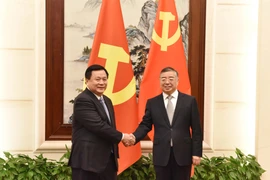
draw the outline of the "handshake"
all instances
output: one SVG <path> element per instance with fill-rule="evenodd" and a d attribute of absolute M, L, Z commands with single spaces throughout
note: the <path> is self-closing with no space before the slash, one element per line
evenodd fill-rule
<path fill-rule="evenodd" d="M 122 142 L 126 148 L 127 147 L 134 145 L 136 140 L 135 136 L 132 134 L 128 134 L 124 133 L 123 136 L 124 134 L 122 141 Z"/>

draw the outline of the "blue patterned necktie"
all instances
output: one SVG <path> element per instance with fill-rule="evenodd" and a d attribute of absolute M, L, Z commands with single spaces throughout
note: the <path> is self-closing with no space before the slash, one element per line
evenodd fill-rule
<path fill-rule="evenodd" d="M 110 123 L 111 123 L 111 121 L 108 109 L 102 96 L 101 96 L 99 100 L 100 102 L 103 106 L 108 118 Z"/>
<path fill-rule="evenodd" d="M 109 120 L 109 121 L 111 125 L 111 121 L 108 109 L 103 98 L 103 96 L 101 96 L 99 100 L 100 102 L 103 106 Z M 111 152 L 112 153 L 114 153 L 114 149 L 112 145 Z"/>

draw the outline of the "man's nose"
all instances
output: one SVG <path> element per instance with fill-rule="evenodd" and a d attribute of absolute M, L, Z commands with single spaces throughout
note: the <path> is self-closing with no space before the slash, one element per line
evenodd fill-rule
<path fill-rule="evenodd" d="M 170 79 L 165 79 L 165 83 L 170 83 Z"/>
<path fill-rule="evenodd" d="M 108 81 L 104 80 L 100 80 L 99 82 L 100 84 L 104 84 Z"/>

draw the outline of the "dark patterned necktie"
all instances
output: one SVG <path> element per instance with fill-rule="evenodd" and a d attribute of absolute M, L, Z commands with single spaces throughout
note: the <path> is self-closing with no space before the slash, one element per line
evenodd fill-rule
<path fill-rule="evenodd" d="M 111 123 L 111 121 L 108 109 L 102 96 L 101 96 L 99 100 L 100 102 L 103 106 L 108 118 L 110 123 Z"/>

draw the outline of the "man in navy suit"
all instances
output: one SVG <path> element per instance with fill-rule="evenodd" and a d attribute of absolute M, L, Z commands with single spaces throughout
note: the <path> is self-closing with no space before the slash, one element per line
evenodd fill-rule
<path fill-rule="evenodd" d="M 157 180 L 189 180 L 190 178 L 191 168 L 192 164 L 199 165 L 202 154 L 202 134 L 198 109 L 196 99 L 192 96 L 184 94 L 177 90 L 178 80 L 179 82 L 178 73 L 174 68 L 166 67 L 160 72 L 160 85 L 162 89 L 162 94 L 148 100 L 146 105 L 145 114 L 141 123 L 133 134 L 136 140 L 136 143 L 143 139 L 152 128 L 152 124 L 154 127 L 153 152 L 153 161 L 156 173 Z"/>
<path fill-rule="evenodd" d="M 68 164 L 72 169 L 72 180 L 116 180 L 118 167 L 117 158 L 119 157 L 118 150 L 118 143 L 122 141 L 124 142 L 131 137 L 116 130 L 114 111 L 112 101 L 107 96 L 103 95 L 104 91 L 106 90 L 108 78 L 108 72 L 103 66 L 97 65 L 90 65 L 85 72 L 85 76 L 87 88 L 75 98 L 72 127 L 72 146 L 70 158 Z"/>

